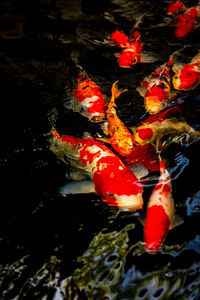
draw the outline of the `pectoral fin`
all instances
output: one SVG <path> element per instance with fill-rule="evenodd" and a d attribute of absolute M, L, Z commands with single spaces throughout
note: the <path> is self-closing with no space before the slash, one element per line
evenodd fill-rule
<path fill-rule="evenodd" d="M 137 87 L 136 89 L 142 97 L 144 97 L 146 93 L 147 89 L 143 87 Z"/>
<path fill-rule="evenodd" d="M 184 221 L 182 217 L 177 215 L 174 215 L 173 219 L 171 221 L 169 228 L 170 230 L 182 224 L 183 224 Z"/>
<path fill-rule="evenodd" d="M 85 181 L 76 181 L 68 183 L 60 188 L 59 191 L 63 196 L 65 196 L 69 194 L 82 194 L 95 193 L 95 189 L 94 184 L 92 181 L 88 180 L 83 180 Z"/>
<path fill-rule="evenodd" d="M 142 53 L 141 56 L 141 62 L 144 63 L 153 63 L 159 61 L 159 58 L 158 58 L 154 56 L 149 53 L 150 54 L 146 53 Z"/>
<path fill-rule="evenodd" d="M 110 140 L 108 139 L 101 138 L 97 138 L 95 139 L 102 142 L 109 143 L 110 145 Z"/>
<path fill-rule="evenodd" d="M 149 173 L 148 169 L 142 164 L 140 163 L 133 163 L 132 165 L 128 166 L 129 170 L 130 168 L 131 170 L 137 178 L 139 180 L 144 177 L 148 175 Z"/>

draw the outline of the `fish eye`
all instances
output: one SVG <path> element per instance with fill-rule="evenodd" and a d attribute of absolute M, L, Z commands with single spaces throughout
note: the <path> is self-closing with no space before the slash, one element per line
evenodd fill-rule
<path fill-rule="evenodd" d="M 103 121 L 102 117 L 100 116 L 94 116 L 91 120 L 91 122 L 96 122 L 97 123 Z"/>
<path fill-rule="evenodd" d="M 113 194 L 109 194 L 111 193 L 107 192 L 107 195 L 111 197 L 115 197 L 115 195 Z"/>
<path fill-rule="evenodd" d="M 75 149 L 79 149 L 83 147 L 84 146 L 80 143 L 78 143 L 75 145 Z"/>

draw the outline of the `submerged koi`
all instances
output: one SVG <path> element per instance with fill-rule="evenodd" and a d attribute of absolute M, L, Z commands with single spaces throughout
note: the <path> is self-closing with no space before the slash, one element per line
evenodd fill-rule
<path fill-rule="evenodd" d="M 109 205 L 115 206 L 119 208 L 131 211 L 135 211 L 142 208 L 143 204 L 142 192 L 143 188 L 141 184 L 131 170 L 129 170 L 115 154 L 103 144 L 91 138 L 86 139 L 69 136 L 60 137 L 56 131 L 53 131 L 53 136 L 51 140 L 50 149 L 57 157 L 60 160 L 67 164 L 72 168 L 76 169 L 85 174 L 86 178 L 92 179 L 94 186 L 94 191 Z"/>
<path fill-rule="evenodd" d="M 200 82 L 200 53 L 198 53 L 192 60 L 190 63 L 186 64 L 182 64 L 178 63 L 177 65 L 176 62 L 173 66 L 173 70 L 175 73 L 172 80 L 174 88 L 178 90 L 181 90 L 188 91 L 195 88 Z"/>
<path fill-rule="evenodd" d="M 144 241 L 146 249 L 150 254 L 154 254 L 158 251 L 160 247 L 167 235 L 169 230 L 181 224 L 182 220 L 175 215 L 175 208 L 174 201 L 172 196 L 172 192 L 171 177 L 161 159 L 159 154 L 160 168 L 160 176 L 159 180 L 152 193 L 149 199 L 147 206 L 146 219 L 144 225 Z"/>
<path fill-rule="evenodd" d="M 74 110 L 79 112 L 83 115 L 87 117 L 90 121 L 95 122 L 101 122 L 104 120 L 105 114 L 105 108 L 106 104 L 105 103 L 104 96 L 100 90 L 99 86 L 87 76 L 80 73 L 78 77 L 78 83 L 75 90 L 73 92 L 74 97 L 76 102 Z"/>
<path fill-rule="evenodd" d="M 197 23 L 197 21 L 200 16 L 200 4 L 197 5 L 192 7 L 188 9 L 182 14 L 178 16 L 174 24 L 176 28 L 174 33 L 176 37 L 181 38 L 179 37 L 184 37 L 192 31 L 193 31 Z"/>
<path fill-rule="evenodd" d="M 133 147 L 133 139 L 132 135 L 129 131 L 125 125 L 119 118 L 117 115 L 115 107 L 116 107 L 115 100 L 115 99 L 119 97 L 121 93 L 125 92 L 127 90 L 119 90 L 117 87 L 117 81 L 113 84 L 112 89 L 112 96 L 110 102 L 106 111 L 107 122 L 107 126 L 105 132 L 106 135 L 110 135 L 110 140 L 102 139 L 98 139 L 105 142 L 109 142 L 112 146 L 120 155 L 125 156 L 129 155 L 132 151 Z"/>
<path fill-rule="evenodd" d="M 165 145 L 169 145 L 171 143 L 189 143 L 189 141 L 199 140 L 200 136 L 200 132 L 193 129 L 190 125 L 185 122 L 178 121 L 175 117 L 170 119 L 163 119 L 150 122 L 146 122 L 136 128 L 132 127 L 134 143 L 141 145 L 149 144 L 153 144 L 155 146 L 157 141 L 163 141 L 164 143 L 164 138 L 166 138 Z"/>
<path fill-rule="evenodd" d="M 123 160 L 127 166 L 133 170 L 134 170 L 134 167 L 140 167 L 141 165 L 145 167 L 148 171 L 148 173 L 154 172 L 159 170 L 159 165 L 158 156 L 156 152 L 155 147 L 150 144 L 145 144 L 147 145 L 135 145 L 135 147 L 134 149 L 128 157 L 123 158 Z"/>
<path fill-rule="evenodd" d="M 169 4 L 169 6 L 167 12 L 168 15 L 172 15 L 177 14 L 181 11 L 184 10 L 186 10 L 186 8 L 183 3 L 179 0 L 177 1 Z"/>
<path fill-rule="evenodd" d="M 149 76 L 145 77 L 145 78 L 141 84 L 141 87 L 137 88 L 137 90 L 140 94 L 140 95 L 144 97 L 145 110 L 151 114 L 157 114 L 167 106 L 169 102 L 169 96 L 171 89 L 171 78 L 170 73 L 172 65 L 172 61 L 170 59 L 169 61 L 158 68 Z"/>
<path fill-rule="evenodd" d="M 118 45 L 119 47 L 124 48 L 118 57 L 118 62 L 119 66 L 124 68 L 128 68 L 136 64 L 137 63 L 141 62 L 141 57 L 143 46 L 143 44 L 141 40 L 141 35 L 139 31 L 134 31 L 130 39 L 125 35 L 122 32 L 116 31 L 111 34 L 110 39 L 111 42 Z"/>

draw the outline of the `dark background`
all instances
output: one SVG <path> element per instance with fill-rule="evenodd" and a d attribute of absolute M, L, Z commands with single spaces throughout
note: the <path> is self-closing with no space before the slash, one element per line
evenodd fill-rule
<path fill-rule="evenodd" d="M 173 179 L 173 190 L 177 211 L 184 219 L 184 224 L 170 232 L 160 253 L 154 256 L 147 255 L 142 248 L 143 234 L 143 226 L 139 223 L 135 214 L 119 212 L 106 206 L 96 195 L 73 195 L 63 198 L 58 192 L 59 187 L 65 183 L 66 166 L 58 162 L 55 157 L 48 149 L 48 134 L 51 129 L 51 121 L 55 113 L 56 125 L 60 133 L 81 136 L 86 130 L 94 136 L 101 130 L 99 125 L 90 124 L 83 116 L 63 108 L 62 103 L 65 98 L 65 84 L 72 84 L 77 74 L 77 69 L 70 55 L 75 49 L 79 54 L 79 63 L 100 87 L 109 100 L 112 83 L 116 80 L 120 80 L 120 86 L 128 89 L 128 93 L 122 95 L 117 103 L 119 116 L 127 126 L 133 126 L 148 116 L 144 110 L 143 101 L 135 89 L 144 77 L 168 59 L 170 54 L 187 44 L 199 50 L 199 27 L 183 39 L 176 39 L 173 34 L 173 18 L 167 17 L 166 12 L 169 1 L 105 1 L 83 1 L 1 0 L 0 5 L 0 64 L 1 86 L 1 159 L 0 248 L 0 299 L 42 299 L 46 295 L 46 299 L 195 299 L 200 299 L 200 251 L 199 210 L 200 206 L 199 183 L 199 141 L 188 146 L 172 145 L 163 153 L 172 168 L 178 166 L 179 177 Z M 119 69 L 114 53 L 120 51 L 115 47 L 110 47 L 105 41 L 114 30 L 123 30 L 127 35 L 142 14 L 144 16 L 139 26 L 144 44 L 144 50 L 158 57 L 159 61 L 153 64 L 139 64 L 130 69 Z M 183 93 L 182 117 L 195 129 L 199 129 L 200 96 L 198 88 L 188 93 Z M 90 254 L 82 265 L 76 259 L 87 250 Z M 96 265 L 99 244 L 106 251 L 99 259 L 100 263 Z M 145 188 L 143 199 L 147 200 L 152 188 Z M 185 1 L 184 4 L 189 7 L 196 4 L 196 1 Z M 95 271 L 90 278 L 84 266 Z M 126 227 L 134 223 L 136 228 L 126 231 Z M 89 246 L 96 236 L 96 245 Z M 186 160 L 189 164 L 182 169 Z M 113 237 L 113 243 L 106 234 Z M 126 234 L 122 234 L 120 230 L 125 230 Z M 115 236 L 113 232 L 117 232 L 120 236 Z M 103 239 L 98 232 L 103 232 Z M 122 238 L 127 235 L 129 240 Z M 119 243 L 121 237 L 123 246 Z M 111 276 L 112 271 L 116 278 Z"/>

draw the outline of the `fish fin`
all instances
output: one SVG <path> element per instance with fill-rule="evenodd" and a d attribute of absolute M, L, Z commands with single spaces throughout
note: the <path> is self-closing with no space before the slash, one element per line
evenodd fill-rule
<path fill-rule="evenodd" d="M 174 215 L 174 216 L 170 224 L 169 228 L 170 230 L 182 224 L 183 224 L 184 221 L 182 217 L 178 215 Z"/>
<path fill-rule="evenodd" d="M 108 139 L 100 138 L 96 138 L 96 140 L 106 143 L 109 143 L 110 145 L 110 140 Z"/>
<path fill-rule="evenodd" d="M 139 180 L 144 177 L 146 177 L 149 173 L 148 169 L 141 163 L 133 163 L 133 164 L 128 166 L 128 167 L 133 173 L 137 178 Z"/>
<path fill-rule="evenodd" d="M 118 89 L 117 83 L 119 82 L 117 81 L 115 81 L 112 86 L 111 92 L 112 90 L 112 96 L 113 94 L 114 98 L 118 98 L 121 94 L 127 91 L 127 89 Z"/>
<path fill-rule="evenodd" d="M 92 136 L 89 132 L 85 131 L 82 136 L 83 140 L 84 139 L 92 138 Z"/>
<path fill-rule="evenodd" d="M 100 125 L 101 129 L 104 133 L 105 135 L 109 135 L 108 122 L 106 121 Z"/>
<path fill-rule="evenodd" d="M 69 168 L 71 169 L 67 170 L 66 175 L 65 173 L 66 178 L 70 180 L 77 181 L 83 180 L 89 177 L 88 176 L 88 175 L 83 173 L 80 169 L 73 169 Z"/>
<path fill-rule="evenodd" d="M 147 53 L 144 53 L 144 51 L 141 55 L 141 62 L 144 63 L 152 63 L 156 62 L 160 60 L 159 58 Z"/>
<path fill-rule="evenodd" d="M 131 130 L 132 134 L 137 130 L 137 126 L 133 126 L 128 128 Z"/>
<path fill-rule="evenodd" d="M 147 89 L 141 86 L 139 87 L 136 88 L 136 89 L 142 97 L 144 97 L 146 93 Z"/>
<path fill-rule="evenodd" d="M 142 211 L 140 215 L 137 217 L 139 222 L 144 226 L 146 218 L 146 212 Z"/>
<path fill-rule="evenodd" d="M 91 180 L 85 180 L 81 181 L 74 181 L 66 184 L 59 189 L 59 193 L 65 196 L 69 194 L 82 194 L 95 193 L 95 189 L 94 184 Z"/>
<path fill-rule="evenodd" d="M 195 55 L 191 61 L 191 63 L 196 63 L 200 61 L 200 53 L 196 54 L 198 55 Z"/>

